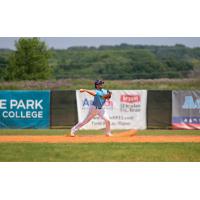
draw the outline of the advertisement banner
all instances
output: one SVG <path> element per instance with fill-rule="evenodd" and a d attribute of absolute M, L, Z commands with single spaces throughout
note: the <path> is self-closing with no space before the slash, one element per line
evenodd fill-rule
<path fill-rule="evenodd" d="M 112 94 L 111 99 L 106 101 L 104 107 L 108 114 L 110 118 L 111 122 L 111 129 L 146 129 L 146 114 L 147 94 L 147 90 L 111 90 Z M 88 113 L 90 105 L 92 104 L 94 97 L 86 93 L 81 93 L 77 89 L 76 93 L 78 113 L 78 118 L 79 122 L 85 119 Z M 89 129 L 94 130 L 101 129 L 105 128 L 105 124 L 103 120 L 99 116 L 95 116 L 90 122 L 80 129 L 90 130 Z"/>
<path fill-rule="evenodd" d="M 200 91 L 173 91 L 172 94 L 172 125 L 174 129 L 200 129 Z"/>
<path fill-rule="evenodd" d="M 13 91 L 9 90 L 11 91 L 0 91 L 0 128 L 9 128 L 7 129 L 14 128 L 24 129 L 27 128 L 49 128 L 50 122 L 50 91 Z"/>

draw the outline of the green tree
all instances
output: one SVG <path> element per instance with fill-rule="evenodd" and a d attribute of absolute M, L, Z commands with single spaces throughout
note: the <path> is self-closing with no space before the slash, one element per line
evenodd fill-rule
<path fill-rule="evenodd" d="M 21 38 L 15 43 L 16 51 L 12 53 L 9 59 L 9 63 L 7 69 L 7 74 L 6 79 L 9 80 L 34 80 L 47 79 L 51 76 L 52 72 L 52 68 L 49 63 L 49 59 L 51 58 L 51 52 L 48 48 L 45 42 L 40 41 L 40 39 L 36 38 Z"/>
<path fill-rule="evenodd" d="M 177 78 L 188 77 L 194 69 L 199 67 L 200 59 L 200 48 L 190 48 L 180 44 L 173 46 L 152 46 L 120 44 L 122 45 L 110 46 L 101 46 L 96 48 L 78 47 L 73 47 L 61 50 L 54 50 L 56 63 L 56 69 L 54 72 L 55 78 L 91 78 L 118 79 L 163 78 Z M 195 58 L 195 65 L 194 61 Z"/>

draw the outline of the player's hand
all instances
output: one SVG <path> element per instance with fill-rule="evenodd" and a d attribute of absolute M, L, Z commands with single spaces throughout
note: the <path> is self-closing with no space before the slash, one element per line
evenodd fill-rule
<path fill-rule="evenodd" d="M 85 89 L 80 89 L 81 94 L 83 92 L 85 92 Z"/>

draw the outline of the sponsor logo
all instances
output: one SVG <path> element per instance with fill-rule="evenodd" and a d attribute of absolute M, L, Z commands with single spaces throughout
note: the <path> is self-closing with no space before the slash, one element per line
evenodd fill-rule
<path fill-rule="evenodd" d="M 182 106 L 183 109 L 200 109 L 200 99 L 198 99 L 194 100 L 192 96 L 185 96 L 184 104 Z"/>
<path fill-rule="evenodd" d="M 84 100 L 83 98 L 82 104 L 82 108 L 85 109 L 89 108 L 91 104 L 92 105 L 93 104 L 93 100 L 90 100 L 86 98 Z M 107 109 L 113 109 L 113 101 L 109 100 L 107 100 L 104 105 L 104 108 Z"/>
<path fill-rule="evenodd" d="M 139 95 L 121 95 L 120 98 L 120 103 L 121 101 L 120 107 L 120 111 L 123 112 L 140 112 L 141 110 L 141 96 Z"/>
<path fill-rule="evenodd" d="M 141 98 L 140 95 L 121 95 L 120 97 L 120 101 L 126 103 L 140 103 L 141 102 Z"/>
<path fill-rule="evenodd" d="M 20 100 L 11 99 L 8 106 L 7 101 L 6 99 L 0 99 L 0 109 L 8 109 L 6 108 L 13 109 L 33 109 L 31 110 L 36 109 L 43 109 L 42 102 L 43 102 L 42 98 L 41 100 L 34 100 L 30 99 L 24 100 L 20 99 Z"/>
<path fill-rule="evenodd" d="M 22 99 L 18 100 L 14 99 L 10 99 L 9 101 L 5 99 L 0 99 L 0 110 L 3 110 L 1 114 L 2 117 L 5 118 L 43 118 L 43 104 L 42 106 L 43 101 L 42 99 L 38 100 L 29 99 L 25 100 Z"/>
<path fill-rule="evenodd" d="M 177 116 L 179 117 L 174 117 L 172 118 L 172 122 L 175 124 L 185 124 L 183 123 L 190 124 L 200 124 L 200 117 L 196 116 L 192 117 L 194 116 Z"/>
<path fill-rule="evenodd" d="M 43 118 L 43 112 L 41 111 L 31 111 L 33 112 L 29 111 L 5 111 L 3 112 L 2 113 L 2 117 L 5 118 L 17 118 L 15 119 L 22 118 L 30 119 L 33 118 Z"/>
<path fill-rule="evenodd" d="M 120 104 L 120 111 L 123 112 L 140 112 L 141 110 L 141 105 L 139 104 L 140 105 L 134 104 L 134 105 Z"/>
<path fill-rule="evenodd" d="M 86 97 L 82 102 L 82 107 L 89 107 L 91 104 L 92 106 L 93 100 L 88 100 Z"/>
<path fill-rule="evenodd" d="M 7 101 L 6 99 L 0 99 L 0 109 L 6 109 L 6 105 Z"/>

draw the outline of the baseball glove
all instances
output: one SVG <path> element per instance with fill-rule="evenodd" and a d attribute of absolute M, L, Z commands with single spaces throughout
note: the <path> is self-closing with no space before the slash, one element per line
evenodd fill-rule
<path fill-rule="evenodd" d="M 103 99 L 109 100 L 111 98 L 112 94 L 112 91 L 111 93 L 108 89 L 107 92 L 107 94 L 103 96 L 105 98 Z"/>

